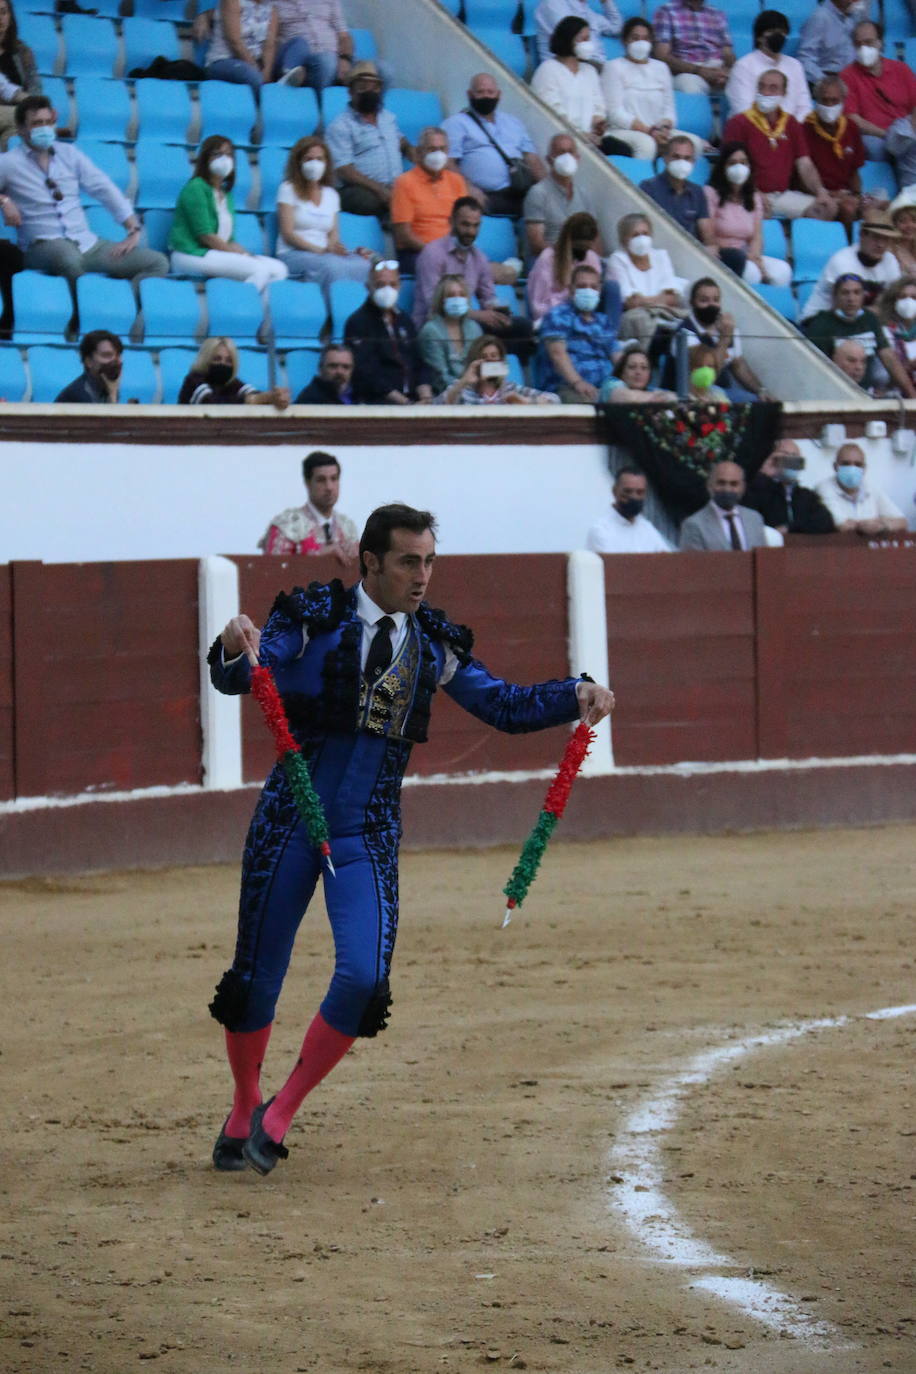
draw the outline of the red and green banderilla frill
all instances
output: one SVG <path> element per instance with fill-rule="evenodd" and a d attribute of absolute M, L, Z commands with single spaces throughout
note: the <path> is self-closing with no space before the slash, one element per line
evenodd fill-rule
<path fill-rule="evenodd" d="M 544 803 L 535 825 L 524 844 L 518 861 L 509 880 L 503 890 L 508 900 L 502 927 L 509 924 L 513 910 L 521 905 L 535 877 L 550 837 L 564 811 L 573 785 L 597 733 L 582 720 L 568 741 L 561 763 L 545 797 Z"/>
<path fill-rule="evenodd" d="M 298 812 L 313 845 L 319 850 L 326 862 L 332 876 L 336 876 L 331 856 L 328 826 L 321 801 L 316 792 L 305 760 L 290 730 L 284 707 L 270 668 L 256 663 L 252 666 L 251 691 L 260 706 L 267 724 L 273 736 L 278 757 L 284 769 Z"/>

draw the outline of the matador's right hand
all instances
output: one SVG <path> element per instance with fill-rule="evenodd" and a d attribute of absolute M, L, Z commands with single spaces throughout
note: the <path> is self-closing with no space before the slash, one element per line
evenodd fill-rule
<path fill-rule="evenodd" d="M 260 630 L 247 615 L 242 614 L 228 621 L 220 636 L 226 659 L 233 659 L 244 653 L 251 660 L 257 661 L 261 634 Z"/>

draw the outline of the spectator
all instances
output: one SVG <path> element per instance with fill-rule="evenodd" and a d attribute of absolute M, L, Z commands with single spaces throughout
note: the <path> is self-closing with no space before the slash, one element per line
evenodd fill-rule
<path fill-rule="evenodd" d="M 782 439 L 778 441 L 748 486 L 745 504 L 759 513 L 767 526 L 777 529 L 783 536 L 788 533 L 811 534 L 832 533 L 835 527 L 832 517 L 815 491 L 802 485 L 801 480 L 806 462 L 795 441 Z"/>
<path fill-rule="evenodd" d="M 56 397 L 54 402 L 74 404 L 117 404 L 119 400 L 120 379 L 122 368 L 123 345 L 120 339 L 109 331 L 101 329 L 91 331 L 83 336 L 79 347 L 80 357 L 84 369 L 81 375 L 62 389 Z"/>
<path fill-rule="evenodd" d="M 673 76 L 675 89 L 690 93 L 708 93 L 723 90 L 735 57 L 725 12 L 705 4 L 705 0 L 673 0 L 659 7 L 654 16 L 656 42 L 654 56 L 667 64 Z"/>
<path fill-rule="evenodd" d="M 754 48 L 752 52 L 738 59 L 731 70 L 725 92 L 730 114 L 738 114 L 753 105 L 758 81 L 764 71 L 777 70 L 786 76 L 787 93 L 783 108 L 797 120 L 803 122 L 812 109 L 812 102 L 804 70 L 799 60 L 782 54 L 790 31 L 790 23 L 785 14 L 767 8 L 756 15 L 753 26 Z"/>
<path fill-rule="evenodd" d="M 699 239 L 708 249 L 715 248 L 704 189 L 690 180 L 696 161 L 692 140 L 686 135 L 673 135 L 664 149 L 665 166 L 663 172 L 640 183 L 640 189 L 673 218 L 692 237 Z"/>
<path fill-rule="evenodd" d="M 812 292 L 802 309 L 800 317 L 803 322 L 819 312 L 832 309 L 834 285 L 841 276 L 852 274 L 861 281 L 865 292 L 864 305 L 871 306 L 882 290 L 900 275 L 900 266 L 892 250 L 899 240 L 899 232 L 889 214 L 877 209 L 866 209 L 861 223 L 859 243 L 838 250 L 828 259 Z"/>
<path fill-rule="evenodd" d="M 900 271 L 904 273 L 916 273 L 916 185 L 902 191 L 889 206 L 891 222 L 900 235 L 899 239 L 890 245 L 899 265 Z"/>
<path fill-rule="evenodd" d="M 574 16 L 590 25 L 594 33 L 600 36 L 613 37 L 620 33 L 622 21 L 619 9 L 613 0 L 603 0 L 604 15 L 598 13 L 588 4 L 588 0 L 541 0 L 534 12 L 536 35 L 537 57 L 540 62 L 549 59 L 551 52 L 550 41 L 558 23 L 567 16 Z M 602 55 L 599 49 L 595 61 L 600 64 Z"/>
<path fill-rule="evenodd" d="M 287 509 L 275 516 L 258 545 L 263 554 L 284 556 L 334 553 L 341 564 L 351 563 L 358 555 L 358 533 L 354 522 L 335 509 L 339 498 L 340 464 L 336 457 L 323 451 L 312 451 L 302 462 L 302 473 L 308 497 L 304 506 Z"/>
<path fill-rule="evenodd" d="M 413 272 L 417 257 L 425 245 L 448 234 L 452 208 L 456 200 L 469 194 L 469 189 L 463 175 L 448 168 L 449 152 L 448 137 L 441 128 L 427 127 L 422 130 L 416 147 L 417 164 L 395 180 L 390 212 L 395 244 L 403 272 Z"/>
<path fill-rule="evenodd" d="M 704 404 L 730 404 L 724 389 L 716 385 L 717 365 L 718 361 L 717 350 L 712 346 L 700 343 L 690 348 L 688 352 L 689 376 L 689 397 L 694 401 Z"/>
<path fill-rule="evenodd" d="M 852 36 L 859 13 L 861 0 L 824 0 L 815 4 L 801 31 L 797 54 L 810 85 L 814 85 L 826 75 L 836 75 L 854 60 L 854 46 Z"/>
<path fill-rule="evenodd" d="M 834 462 L 834 475 L 818 485 L 817 492 L 833 519 L 836 529 L 841 532 L 855 532 L 870 536 L 906 530 L 906 521 L 901 511 L 892 500 L 865 480 L 866 461 L 864 451 L 856 443 L 846 443 L 838 449 Z"/>
<path fill-rule="evenodd" d="M 5 223 L 18 229 L 18 242 L 27 268 L 73 279 L 88 271 L 131 280 L 146 276 L 165 276 L 169 269 L 165 255 L 139 246 L 141 223 L 125 195 L 73 144 L 56 142 L 56 112 L 46 95 L 29 95 L 16 105 L 16 127 L 22 143 L 0 155 L 0 191 L 7 194 L 2 207 Z M 126 238 L 116 243 L 98 237 L 90 231 L 80 199 L 83 192 L 98 200 L 127 231 Z"/>
<path fill-rule="evenodd" d="M 899 362 L 909 377 L 911 384 L 916 384 L 916 275 L 903 275 L 883 291 L 875 305 L 875 312 L 884 329 Z"/>
<path fill-rule="evenodd" d="M 519 216 L 527 190 L 545 176 L 546 172 L 523 122 L 500 108 L 501 90 L 495 78 L 488 73 L 479 73 L 472 78 L 467 92 L 468 108 L 444 121 L 443 128 L 446 133 L 453 160 L 468 182 L 484 194 L 486 214 Z"/>
<path fill-rule="evenodd" d="M 844 113 L 846 86 L 838 76 L 825 76 L 817 84 L 815 90 L 816 106 L 806 118 L 803 127 L 808 154 L 826 190 L 835 197 L 838 207 L 838 217 L 849 227 L 862 211 L 860 169 L 866 159 L 865 149 L 858 128 Z"/>
<path fill-rule="evenodd" d="M 295 405 L 351 405 L 355 403 L 352 381 L 354 369 L 354 354 L 349 346 L 330 342 L 322 349 L 318 372 L 296 397 Z"/>
<path fill-rule="evenodd" d="M 183 405 L 271 405 L 279 411 L 289 407 L 290 397 L 288 388 L 276 386 L 262 391 L 238 377 L 239 360 L 237 348 L 232 340 L 226 337 L 212 337 L 203 343 L 180 389 L 177 403 Z"/>
<path fill-rule="evenodd" d="M 416 151 L 400 131 L 395 116 L 383 106 L 382 79 L 377 65 L 369 60 L 354 63 L 349 76 L 349 104 L 328 125 L 325 131 L 328 147 L 336 167 L 343 211 L 374 216 L 387 221 L 395 181 L 402 171 L 402 158 L 413 162 Z"/>
<path fill-rule="evenodd" d="M 617 471 L 613 485 L 613 501 L 609 513 L 589 528 L 586 539 L 586 546 L 589 550 L 604 554 L 673 552 L 672 548 L 656 528 L 642 513 L 647 495 L 647 480 L 644 474 L 632 467 L 626 466 Z"/>
<path fill-rule="evenodd" d="M 616 345 L 616 336 L 610 320 L 599 311 L 601 274 L 585 262 L 572 269 L 572 301 L 557 306 L 544 317 L 540 329 L 541 349 L 536 360 L 539 385 L 560 395 L 561 400 L 573 403 L 597 401 L 601 388 L 611 373 Z"/>
<path fill-rule="evenodd" d="M 277 197 L 278 233 L 277 258 L 286 265 L 290 276 L 318 282 L 330 305 L 329 291 L 334 281 L 345 280 L 364 283 L 367 278 L 372 254 L 366 247 L 351 252 L 341 242 L 339 236 L 340 197 L 333 184 L 334 174 L 333 164 L 327 144 L 319 137 L 312 135 L 299 139 L 288 155 L 284 180 L 280 185 Z"/>
<path fill-rule="evenodd" d="M 538 257 L 529 274 L 527 285 L 528 300 L 531 317 L 537 323 L 554 307 L 567 301 L 570 295 L 572 269 L 577 263 L 586 262 L 601 274 L 602 262 L 594 246 L 598 239 L 598 224 L 592 215 L 582 212 L 571 215 L 565 222 L 555 245 L 546 247 Z M 611 319 L 615 329 L 620 317 L 620 291 L 616 284 L 608 282 L 605 286 L 602 309 Z M 608 287 L 612 287 L 612 300 L 608 302 Z"/>
<path fill-rule="evenodd" d="M 916 398 L 916 391 L 906 371 L 891 346 L 876 314 L 870 309 L 865 308 L 865 289 L 861 277 L 847 272 L 834 282 L 832 309 L 820 311 L 804 323 L 803 328 L 807 337 L 829 356 L 833 354 L 835 344 L 840 340 L 854 340 L 864 347 L 867 361 L 865 377 L 860 384 L 867 390 L 875 385 L 875 359 L 879 360 L 904 397 Z"/>
<path fill-rule="evenodd" d="M 469 347 L 484 334 L 481 326 L 470 314 L 470 303 L 468 286 L 462 275 L 453 273 L 442 276 L 434 290 L 428 316 L 419 331 L 418 339 L 421 355 L 431 372 L 433 389 L 438 394 L 465 375 Z"/>
<path fill-rule="evenodd" d="M 856 386 L 864 388 L 865 377 L 869 366 L 869 357 L 863 344 L 858 339 L 835 338 L 830 356 L 835 366 L 847 376 Z"/>
<path fill-rule="evenodd" d="M 298 70 L 304 73 L 305 83 L 319 92 L 333 84 L 346 84 L 353 67 L 353 41 L 347 27 L 339 0 L 274 0 L 278 16 L 277 58 L 274 68 L 274 79 L 286 77 Z"/>
<path fill-rule="evenodd" d="M 561 228 L 570 215 L 578 212 L 596 215 L 597 209 L 588 192 L 575 181 L 579 163 L 576 141 L 569 134 L 559 133 L 551 138 L 547 153 L 548 174 L 527 193 L 523 208 L 528 254 L 533 260 L 546 247 L 555 244 Z"/>
<path fill-rule="evenodd" d="M 622 38 L 625 54 L 606 63 L 601 72 L 601 82 L 610 129 L 615 136 L 627 144 L 632 156 L 653 161 L 675 135 L 690 139 L 694 156 L 701 155 L 704 141 L 697 136 L 674 130 L 676 111 L 671 73 L 667 65 L 651 56 L 654 34 L 651 23 L 636 15 L 624 23 Z"/>
<path fill-rule="evenodd" d="M 763 520 L 757 512 L 741 503 L 746 487 L 745 474 L 740 465 L 729 460 L 720 460 L 710 468 L 706 486 L 711 499 L 697 512 L 683 521 L 681 528 L 679 546 L 682 551 L 696 550 L 709 551 L 740 551 L 766 546 Z"/>
<path fill-rule="evenodd" d="M 764 215 L 763 200 L 757 188 L 748 153 L 742 143 L 727 142 L 722 144 L 704 189 L 713 245 L 720 261 L 752 286 L 761 283 L 788 285 L 792 278 L 792 269 L 786 261 L 763 255 L 762 226 Z"/>
<path fill-rule="evenodd" d="M 263 293 L 270 282 L 288 278 L 287 265 L 276 258 L 250 252 L 234 240 L 235 207 L 232 192 L 235 179 L 235 153 L 231 140 L 215 133 L 204 139 L 200 146 L 192 175 L 179 194 L 168 242 L 171 253 L 172 271 L 182 274 L 209 277 L 224 277 L 250 283 Z"/>
<path fill-rule="evenodd" d="M 442 394 L 436 397 L 436 402 L 442 404 L 558 404 L 560 398 L 556 394 L 517 384 L 509 379 L 505 347 L 502 340 L 493 336 L 483 335 L 472 344 L 468 352 L 466 366 L 462 376 L 448 386 Z"/>
<path fill-rule="evenodd" d="M 621 337 L 636 339 L 643 349 L 648 350 L 657 328 L 672 329 L 685 314 L 683 295 L 684 279 L 676 276 L 667 251 L 653 247 L 651 224 L 647 217 L 637 211 L 622 217 L 617 226 L 619 247 L 611 256 L 608 265 L 608 275 L 620 285 L 624 313 L 619 326 Z"/>
<path fill-rule="evenodd" d="M 391 260 L 377 260 L 369 270 L 367 301 L 346 320 L 345 341 L 352 349 L 355 361 L 354 392 L 357 403 L 407 405 L 415 402 L 424 403 L 432 399 L 432 375 L 419 350 L 415 328 L 409 316 L 397 307 L 401 279 L 398 264 Z"/>
<path fill-rule="evenodd" d="M 889 157 L 894 163 L 899 186 L 904 189 L 912 187 L 916 182 L 916 108 L 907 114 L 896 117 L 888 128 L 885 137 L 885 148 Z"/>
<path fill-rule="evenodd" d="M 470 294 L 477 296 L 478 306 L 469 312 L 486 332 L 513 340 L 509 348 L 527 358 L 533 352 L 531 320 L 512 315 L 508 308 L 497 303 L 491 266 L 486 257 L 476 246 L 481 220 L 480 204 L 472 197 L 462 196 L 455 201 L 451 211 L 448 234 L 427 244 L 418 255 L 416 261 L 416 284 L 413 314 L 414 323 L 418 328 L 426 321 L 436 284 L 446 273 L 463 276 Z"/>
<path fill-rule="evenodd" d="M 874 160 L 888 160 L 886 137 L 889 128 L 899 117 L 908 117 L 916 102 L 916 77 L 906 63 L 889 59 L 883 56 L 883 26 L 868 19 L 858 21 L 853 31 L 856 60 L 843 68 L 840 74 L 848 89 L 845 105 L 846 114 L 859 127 L 868 158 Z"/>
<path fill-rule="evenodd" d="M 767 400 L 768 394 L 743 355 L 741 339 L 733 317 L 722 310 L 720 288 L 712 278 L 705 277 L 694 282 L 690 291 L 689 310 L 679 328 L 687 334 L 688 347 L 703 345 L 713 348 L 715 355 L 715 375 L 713 379 L 729 401 L 736 403 L 750 403 L 762 398 Z"/>
<path fill-rule="evenodd" d="M 588 21 L 569 14 L 556 25 L 550 40 L 550 49 L 553 54 L 536 68 L 531 81 L 531 90 L 553 110 L 580 132 L 587 141 L 603 151 L 629 153 L 628 145 L 607 135 L 607 113 L 597 72 L 591 62 L 596 53 Z"/>
<path fill-rule="evenodd" d="M 211 78 L 233 83 L 248 84 L 257 100 L 262 83 L 272 79 L 277 51 L 279 16 L 273 0 L 220 0 L 214 12 L 213 26 L 205 63 L 207 72 Z M 285 84 L 302 85 L 305 73 L 298 68 L 286 74 Z"/>
<path fill-rule="evenodd" d="M 786 74 L 775 69 L 766 71 L 759 77 L 754 105 L 729 119 L 723 133 L 723 141 L 743 143 L 748 152 L 758 188 L 763 195 L 766 217 L 794 219 L 802 216 L 824 220 L 836 219 L 837 208 L 835 200 L 825 189 L 808 152 L 803 128 L 795 118 L 782 108 L 786 92 Z M 795 178 L 802 183 L 804 191 L 790 189 Z"/>
<path fill-rule="evenodd" d="M 624 350 L 601 389 L 600 398 L 602 402 L 625 404 L 658 403 L 676 403 L 678 398 L 675 392 L 656 389 L 651 389 L 652 365 L 648 354 L 636 345 Z"/>
<path fill-rule="evenodd" d="M 11 0 L 0 0 L 0 149 L 5 150 L 9 139 L 15 130 L 16 122 L 15 112 L 17 104 L 29 95 L 40 94 L 41 84 L 33 51 L 18 37 L 18 27 Z"/>

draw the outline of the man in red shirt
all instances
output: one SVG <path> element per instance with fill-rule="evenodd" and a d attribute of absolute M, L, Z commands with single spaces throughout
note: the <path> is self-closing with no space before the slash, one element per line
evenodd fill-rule
<path fill-rule="evenodd" d="M 814 88 L 815 108 L 807 115 L 803 126 L 808 154 L 816 169 L 826 190 L 833 194 L 837 202 L 839 218 L 848 226 L 861 215 L 862 203 L 859 169 L 867 158 L 858 126 L 845 113 L 846 86 L 837 75 L 829 75 L 822 78 Z"/>
<path fill-rule="evenodd" d="M 839 73 L 848 88 L 844 111 L 858 127 L 863 137 L 867 157 L 872 160 L 890 160 L 885 145 L 885 136 L 890 125 L 899 117 L 910 114 L 916 103 L 916 77 L 906 63 L 889 59 L 883 56 L 883 26 L 870 20 L 861 20 L 853 31 L 856 60 Z"/>
<path fill-rule="evenodd" d="M 757 95 L 753 106 L 729 119 L 723 132 L 723 142 L 736 141 L 745 145 L 754 171 L 756 184 L 763 197 L 767 217 L 793 219 L 801 216 L 831 221 L 837 217 L 837 201 L 825 188 L 809 152 L 802 124 L 780 107 L 787 91 L 787 81 L 784 73 L 774 68 L 761 73 L 757 85 Z M 793 181 L 799 182 L 804 189 L 800 191 L 791 188 Z"/>

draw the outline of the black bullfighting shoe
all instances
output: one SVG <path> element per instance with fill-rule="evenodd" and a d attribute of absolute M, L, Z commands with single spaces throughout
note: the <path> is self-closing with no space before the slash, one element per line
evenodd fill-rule
<path fill-rule="evenodd" d="M 242 1155 L 246 1163 L 262 1176 L 268 1174 L 275 1166 L 279 1160 L 288 1158 L 288 1149 L 281 1143 L 275 1142 L 265 1131 L 262 1124 L 264 1114 L 273 1101 L 273 1097 L 268 1102 L 262 1104 L 253 1111 L 250 1134 L 242 1146 Z"/>
<path fill-rule="evenodd" d="M 229 1116 L 224 1123 L 213 1149 L 212 1157 L 214 1168 L 220 1171 L 243 1171 L 246 1167 L 242 1151 L 246 1138 L 239 1138 L 228 1136 L 225 1132 L 225 1128 L 228 1123 Z"/>

